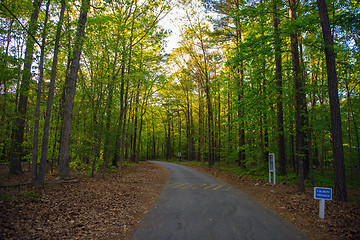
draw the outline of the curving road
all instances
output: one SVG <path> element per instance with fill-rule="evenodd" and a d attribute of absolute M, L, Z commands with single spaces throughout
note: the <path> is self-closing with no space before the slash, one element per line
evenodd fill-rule
<path fill-rule="evenodd" d="M 170 174 L 169 179 L 165 187 L 155 205 L 148 213 L 135 230 L 131 237 L 132 240 L 220 240 L 251 239 L 258 240 L 287 239 L 306 239 L 306 235 L 272 211 L 266 208 L 254 199 L 229 184 L 219 181 L 208 175 L 184 166 L 162 162 L 156 162 L 167 168 Z"/>

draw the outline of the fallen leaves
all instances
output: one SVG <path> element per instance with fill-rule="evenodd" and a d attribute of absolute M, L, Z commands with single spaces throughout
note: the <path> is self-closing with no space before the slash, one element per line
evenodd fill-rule
<path fill-rule="evenodd" d="M 168 178 L 168 172 L 162 167 L 152 163 L 144 163 L 126 168 L 123 173 L 108 173 L 94 178 L 80 177 L 81 181 L 59 184 L 47 185 L 41 188 L 30 186 L 0 189 L 1 194 L 11 195 L 12 199 L 4 200 L 0 206 L 0 239 L 107 239 L 111 238 L 126 239 L 156 200 Z"/>

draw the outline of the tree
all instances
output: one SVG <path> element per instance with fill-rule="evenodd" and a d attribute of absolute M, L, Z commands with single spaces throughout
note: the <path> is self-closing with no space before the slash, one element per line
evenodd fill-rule
<path fill-rule="evenodd" d="M 66 4 L 66 0 L 61 0 L 61 9 L 60 13 L 59 20 L 56 32 L 54 50 L 53 59 L 50 77 L 50 82 L 48 94 L 46 111 L 42 142 L 42 147 L 39 171 L 37 178 L 39 184 L 43 184 L 45 179 L 46 171 L 46 164 L 48 160 L 49 136 L 51 116 L 51 111 L 53 103 L 54 92 L 55 86 L 55 81 L 57 70 L 58 57 L 60 38 L 63 22 Z"/>
<path fill-rule="evenodd" d="M 296 140 L 296 158 L 298 166 L 298 188 L 300 192 L 305 192 L 305 188 L 304 181 L 305 180 L 304 165 L 307 156 L 305 138 L 306 140 L 306 125 L 305 127 L 306 119 L 306 97 L 304 85 L 303 80 L 302 72 L 300 68 L 299 56 L 298 41 L 298 34 L 294 31 L 290 34 L 291 44 L 292 66 L 293 77 L 294 81 L 295 101 L 295 118 Z M 291 20 L 296 21 L 297 17 L 297 9 L 300 3 L 296 0 L 289 0 L 290 14 Z"/>
<path fill-rule="evenodd" d="M 277 127 L 278 127 L 277 131 L 278 139 L 277 137 L 278 145 L 278 156 L 280 168 L 280 174 L 284 176 L 287 174 L 287 169 L 285 154 L 285 146 L 284 131 L 283 108 L 282 97 L 283 93 L 282 74 L 282 63 L 281 42 L 279 24 L 280 24 L 279 13 L 278 6 L 279 8 L 279 3 L 277 0 L 273 0 L 273 18 L 274 40 L 275 62 L 275 74 L 277 90 Z"/>
<path fill-rule="evenodd" d="M 32 177 L 31 182 L 34 184 L 43 184 L 45 179 L 46 167 L 46 162 L 44 161 L 40 163 L 40 169 L 38 174 L 38 163 L 37 165 L 38 157 L 38 146 L 39 138 L 38 140 L 39 130 L 40 107 L 41 103 L 41 94 L 43 82 L 44 74 L 44 68 L 45 48 L 47 29 L 48 20 L 49 16 L 50 0 L 48 0 L 46 4 L 46 13 L 44 23 L 44 27 L 42 33 L 42 41 L 40 50 L 39 75 L 37 94 L 36 103 L 35 113 L 34 130 L 33 140 L 32 153 Z"/>
<path fill-rule="evenodd" d="M 90 0 L 82 0 L 76 35 L 75 39 L 74 46 L 73 56 L 70 69 L 69 77 L 66 88 L 66 96 L 64 105 L 64 109 L 63 122 L 61 132 L 61 143 L 59 149 L 59 178 L 61 179 L 70 177 L 70 169 L 69 165 L 70 157 L 70 140 L 71 130 L 73 111 L 74 100 L 76 88 L 76 82 L 77 80 L 81 53 L 82 49 L 81 49 L 84 41 L 85 27 L 87 19 L 87 15 L 90 8 Z"/>
<path fill-rule="evenodd" d="M 347 195 L 345 179 L 345 170 L 342 137 L 340 107 L 338 93 L 336 66 L 335 61 L 334 46 L 331 31 L 330 23 L 326 4 L 325 0 L 317 0 L 317 2 L 322 29 L 325 46 L 325 53 L 327 70 L 328 82 L 328 88 L 330 104 L 331 122 L 334 164 L 335 177 L 334 179 L 335 185 L 335 189 L 334 193 L 336 200 L 345 201 L 347 200 Z"/>
<path fill-rule="evenodd" d="M 22 147 L 24 139 L 24 134 L 26 118 L 28 99 L 30 79 L 31 79 L 31 69 L 33 61 L 34 45 L 36 40 L 34 37 L 37 31 L 37 22 L 39 14 L 41 4 L 42 0 L 33 0 L 33 11 L 29 22 L 28 35 L 26 43 L 26 47 L 24 63 L 24 69 L 19 91 L 20 91 L 20 95 L 18 104 L 17 109 L 17 115 L 13 132 L 14 139 L 13 140 L 13 149 L 12 153 L 10 157 L 10 173 L 14 174 L 18 174 L 22 173 L 21 163 L 23 156 L 23 151 Z"/>

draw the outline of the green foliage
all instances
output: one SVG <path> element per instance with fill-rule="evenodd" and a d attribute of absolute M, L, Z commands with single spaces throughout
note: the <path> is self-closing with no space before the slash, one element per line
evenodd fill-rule
<path fill-rule="evenodd" d="M 0 193 L 0 201 L 7 201 L 12 199 L 12 196 L 5 193 Z"/>
<path fill-rule="evenodd" d="M 23 199 L 38 201 L 41 199 L 41 195 L 40 194 L 33 191 L 25 191 L 21 197 Z"/>
<path fill-rule="evenodd" d="M 279 182 L 287 184 L 297 184 L 297 176 L 296 172 L 292 171 L 291 170 L 290 172 L 288 168 L 288 173 L 287 176 L 276 175 L 276 182 Z"/>
<path fill-rule="evenodd" d="M 81 172 L 79 171 L 83 171 L 86 168 L 83 162 L 79 161 L 71 161 L 70 163 L 70 167 L 76 171 Z"/>
<path fill-rule="evenodd" d="M 249 169 L 241 167 L 235 166 L 227 166 L 220 163 L 218 166 L 220 170 L 227 171 L 234 173 L 240 176 L 249 176 L 255 179 L 266 181 L 268 178 L 267 165 L 263 164 Z"/>
<path fill-rule="evenodd" d="M 200 162 L 196 161 L 185 161 L 181 162 L 177 161 L 176 163 L 182 165 L 184 165 L 185 166 L 190 164 L 192 166 L 197 166 L 204 165 Z"/>
<path fill-rule="evenodd" d="M 352 196 L 354 195 L 349 195 L 348 198 L 349 201 L 354 202 L 360 205 L 360 197 Z"/>
<path fill-rule="evenodd" d="M 123 166 L 129 166 L 127 167 L 135 166 L 138 164 L 134 162 L 125 161 L 123 164 Z"/>
<path fill-rule="evenodd" d="M 110 172 L 114 173 L 118 172 L 118 168 L 115 166 L 110 166 Z"/>

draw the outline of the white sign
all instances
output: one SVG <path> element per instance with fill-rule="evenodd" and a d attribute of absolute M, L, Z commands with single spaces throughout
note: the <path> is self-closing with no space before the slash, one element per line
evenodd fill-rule
<path fill-rule="evenodd" d="M 275 153 L 270 153 L 268 157 L 269 163 L 269 183 L 271 183 L 271 177 L 272 179 L 271 175 L 273 172 L 273 183 L 275 186 L 276 180 L 276 176 L 275 169 L 276 171 L 275 162 Z"/>

